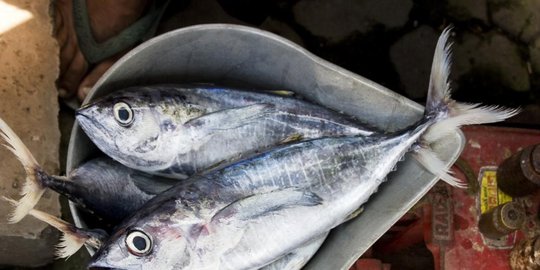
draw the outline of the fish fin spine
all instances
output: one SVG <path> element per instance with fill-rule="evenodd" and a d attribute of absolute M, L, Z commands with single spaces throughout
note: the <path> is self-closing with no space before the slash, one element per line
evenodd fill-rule
<path fill-rule="evenodd" d="M 436 175 L 441 179 L 452 186 L 459 188 L 466 188 L 468 187 L 467 183 L 458 178 L 453 176 L 453 171 L 450 170 L 446 164 L 446 163 L 439 159 L 437 156 L 429 147 L 420 146 L 414 150 L 413 156 L 422 166 L 430 172 Z"/>
<path fill-rule="evenodd" d="M 15 210 L 10 214 L 9 221 L 11 223 L 17 223 L 28 214 L 31 209 L 33 209 L 45 191 L 45 187 L 42 185 L 40 177 L 42 170 L 40 166 L 30 151 L 12 129 L 8 126 L 4 120 L 0 119 L 0 135 L 5 142 L 4 146 L 16 156 L 23 166 L 26 173 L 26 178 L 20 193 L 22 197 L 15 205 Z"/>
<path fill-rule="evenodd" d="M 422 139 L 427 142 L 431 143 L 459 129 L 460 126 L 464 125 L 481 124 L 499 122 L 511 117 L 519 113 L 520 109 L 509 109 L 498 106 L 483 106 L 480 104 L 474 104 L 460 103 L 452 100 L 450 94 L 451 90 L 449 78 L 451 61 L 451 48 L 452 44 L 448 41 L 452 28 L 448 26 L 443 32 L 437 43 L 432 66 L 426 106 L 426 117 L 436 117 L 436 122 L 430 126 L 427 132 L 423 135 Z"/>
<path fill-rule="evenodd" d="M 44 222 L 57 229 L 62 233 L 60 241 L 56 246 L 55 255 L 58 258 L 68 258 L 79 250 L 89 238 L 88 236 L 81 234 L 77 232 L 78 229 L 71 224 L 59 218 L 47 213 L 32 208 L 29 212 L 30 215 L 43 222 Z"/>
<path fill-rule="evenodd" d="M 62 234 L 60 241 L 56 246 L 55 256 L 59 258 L 68 258 L 79 250 L 84 244 L 88 238 L 80 234 L 78 234 L 73 226 L 67 222 L 61 219 L 39 210 L 34 209 L 30 209 L 28 213 L 29 214 L 39 220 L 46 223 L 55 228 L 59 230 Z M 1 198 L 6 201 L 15 206 L 20 202 L 3 196 Z"/>
<path fill-rule="evenodd" d="M 68 258 L 77 252 L 84 244 L 86 240 L 81 239 L 71 234 L 66 233 L 62 233 L 62 235 L 60 239 L 60 244 L 59 242 L 56 246 L 55 255 L 57 258 Z"/>
<path fill-rule="evenodd" d="M 429 147 L 430 144 L 458 130 L 460 126 L 466 125 L 492 123 L 502 121 L 519 113 L 520 109 L 509 109 L 497 106 L 483 106 L 479 104 L 474 104 L 460 103 L 451 99 L 451 88 L 449 78 L 451 62 L 451 48 L 452 44 L 448 41 L 452 28 L 448 26 L 443 32 L 437 43 L 434 55 L 427 98 L 425 116 L 432 123 L 422 136 L 421 142 L 415 150 L 415 157 L 427 170 L 436 175 L 453 186 L 460 187 L 466 187 L 466 184 L 453 176 L 446 165 L 436 155 Z"/>

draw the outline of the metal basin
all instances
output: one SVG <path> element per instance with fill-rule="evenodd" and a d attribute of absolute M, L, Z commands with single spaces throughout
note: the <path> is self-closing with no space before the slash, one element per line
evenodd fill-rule
<path fill-rule="evenodd" d="M 355 116 L 370 124 L 383 130 L 392 131 L 404 128 L 422 117 L 423 107 L 369 80 L 319 58 L 294 43 L 268 32 L 248 27 L 222 24 L 208 24 L 179 29 L 162 35 L 143 43 L 123 57 L 105 74 L 88 95 L 85 103 L 116 90 L 130 86 L 163 83 L 178 83 L 207 82 L 221 85 L 265 89 L 282 89 L 291 90 L 312 101 L 341 112 Z M 437 181 L 436 177 L 423 170 L 416 161 L 406 158 L 366 205 L 365 210 L 359 217 L 334 229 L 322 247 L 304 269 L 347 269 L 386 231 L 424 195 Z M 67 171 L 72 170 L 97 150 L 76 123 L 73 129 L 68 152 Z M 462 133 L 455 133 L 440 140 L 434 147 L 443 160 L 449 164 L 454 162 L 463 149 L 464 139 Z M 76 225 L 84 227 L 85 223 L 72 204 L 71 209 Z"/>

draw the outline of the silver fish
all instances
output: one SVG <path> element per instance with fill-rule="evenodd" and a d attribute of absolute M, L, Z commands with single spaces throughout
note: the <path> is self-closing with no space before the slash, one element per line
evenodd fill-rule
<path fill-rule="evenodd" d="M 16 134 L 4 121 L 0 118 L 0 134 L 6 143 L 5 146 L 14 153 L 21 162 L 27 175 L 21 191 L 22 198 L 17 202 L 16 207 L 9 220 L 12 224 L 18 222 L 33 209 L 47 188 L 51 189 L 66 197 L 83 209 L 107 221 L 115 224 L 133 212 L 157 194 L 171 187 L 176 181 L 169 179 L 146 174 L 124 166 L 107 157 L 101 157 L 85 162 L 66 176 L 57 176 L 49 174 L 39 165 L 30 151 Z"/>
<path fill-rule="evenodd" d="M 109 222 L 115 224 L 132 213 L 157 194 L 171 187 L 175 182 L 169 179 L 163 179 L 144 174 L 124 166 L 106 157 L 101 157 L 93 159 L 84 163 L 65 177 L 50 175 L 44 171 L 21 140 L 4 121 L 0 118 L 0 131 L 6 142 L 6 147 L 14 152 L 23 165 L 29 166 L 24 169 L 29 174 L 25 184 L 27 190 L 36 190 L 40 193 L 49 188 L 68 198 L 81 208 Z M 92 230 L 79 228 L 46 213 L 33 209 L 40 197 L 36 192 L 26 194 L 18 201 L 7 199 L 16 209 L 10 218 L 10 223 L 15 223 L 28 214 L 58 229 L 63 233 L 62 240 L 57 250 L 57 256 L 63 258 L 71 256 L 85 243 L 97 250 L 108 237 L 103 230 Z M 302 268 L 309 260 L 323 243 L 326 235 L 313 242 L 297 249 L 265 267 L 264 270 L 297 270 Z"/>
<path fill-rule="evenodd" d="M 117 92 L 84 107 L 77 112 L 77 119 L 82 128 L 100 150 L 126 166 L 153 174 L 158 174 L 173 178 L 183 179 L 217 164 L 239 159 L 240 156 L 283 143 L 327 136 L 366 135 L 373 134 L 373 129 L 357 123 L 352 118 L 298 99 L 261 92 L 250 92 L 231 89 L 211 87 L 153 86 L 149 87 L 136 87 Z"/>
<path fill-rule="evenodd" d="M 60 243 L 56 247 L 55 256 L 58 258 L 68 258 L 79 250 L 84 244 L 95 249 L 99 249 L 109 236 L 104 230 L 98 229 L 87 229 L 79 228 L 65 221 L 50 214 L 34 209 L 30 209 L 29 214 L 39 220 L 46 223 L 59 230 L 62 234 Z M 325 239 L 326 235 L 303 247 L 299 248 L 293 252 L 279 259 L 260 270 L 300 270 L 315 253 Z M 12 200 L 4 197 L 3 199 L 14 205 L 18 203 Z"/>
<path fill-rule="evenodd" d="M 425 167 L 439 177 L 455 181 L 460 181 L 449 175 L 448 168 L 430 149 L 428 143 L 458 129 L 460 125 L 498 122 L 514 115 L 519 111 L 458 103 L 450 99 L 448 82 L 449 66 L 449 49 L 446 45 L 449 32 L 448 28 L 443 33 L 437 45 L 433 63 L 425 115 L 419 122 L 402 131 L 386 135 L 358 136 L 315 139 L 281 147 L 203 175 L 196 175 L 188 180 L 180 182 L 170 189 L 153 198 L 131 217 L 124 221 L 93 257 L 90 266 L 125 269 L 194 269 L 202 270 L 219 269 L 258 269 L 289 253 L 342 223 L 373 194 L 402 157 L 408 152 L 414 152 Z"/>

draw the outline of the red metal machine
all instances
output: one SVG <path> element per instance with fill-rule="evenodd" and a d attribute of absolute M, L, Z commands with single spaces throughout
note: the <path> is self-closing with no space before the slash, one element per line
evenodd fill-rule
<path fill-rule="evenodd" d="M 391 255 L 412 246 L 424 243 L 433 256 L 433 267 L 437 270 L 472 269 L 476 270 L 489 269 L 502 270 L 511 269 L 509 256 L 517 244 L 540 234 L 540 222 L 538 216 L 538 207 L 540 203 L 540 195 L 538 191 L 526 196 L 513 198 L 500 190 L 497 185 L 496 171 L 502 162 L 517 152 L 529 146 L 540 144 L 540 131 L 520 129 L 481 126 L 463 128 L 467 142 L 463 152 L 453 169 L 457 177 L 469 183 L 469 189 L 465 190 L 453 188 L 441 181 L 406 215 L 384 236 L 372 247 L 373 251 L 364 257 Z M 492 221 L 491 216 L 487 217 L 495 208 L 511 201 L 522 210 L 515 212 L 511 208 L 510 217 L 520 224 L 518 230 L 498 238 L 486 237 L 492 229 L 493 225 L 486 225 L 485 220 Z M 398 265 L 383 264 L 380 259 L 368 258 L 361 258 L 352 269 L 405 269 Z M 485 212 L 482 228 L 483 234 L 479 230 L 479 217 Z M 524 216 L 514 215 L 519 212 Z M 497 225 L 500 220 L 493 221 Z"/>

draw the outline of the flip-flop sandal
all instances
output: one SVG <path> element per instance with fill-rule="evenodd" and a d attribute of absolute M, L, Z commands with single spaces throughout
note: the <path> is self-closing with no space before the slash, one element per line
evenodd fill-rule
<path fill-rule="evenodd" d="M 79 47 L 89 65 L 89 70 L 102 61 L 154 36 L 162 16 L 170 0 L 154 0 L 145 15 L 140 18 L 117 35 L 103 42 L 99 43 L 95 40 L 91 29 L 90 20 L 87 9 L 86 0 L 73 0 L 73 14 L 74 26 L 78 41 Z M 70 98 L 64 100 L 65 104 L 74 109 L 78 108 L 81 105 L 75 95 Z"/>

